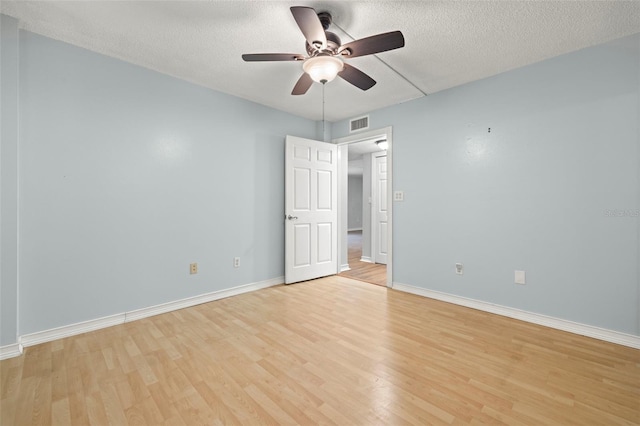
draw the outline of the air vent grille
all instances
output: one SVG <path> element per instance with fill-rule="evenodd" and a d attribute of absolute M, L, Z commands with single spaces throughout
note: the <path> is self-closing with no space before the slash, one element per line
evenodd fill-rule
<path fill-rule="evenodd" d="M 364 117 L 355 118 L 351 120 L 350 121 L 350 132 L 354 132 L 359 130 L 368 129 L 369 127 L 369 116 L 362 116 Z"/>

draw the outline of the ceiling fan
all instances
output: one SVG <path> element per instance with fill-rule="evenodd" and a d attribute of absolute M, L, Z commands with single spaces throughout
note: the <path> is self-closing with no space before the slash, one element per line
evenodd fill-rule
<path fill-rule="evenodd" d="M 353 41 L 342 45 L 338 36 L 331 32 L 327 31 L 332 21 L 331 15 L 326 12 L 317 13 L 312 7 L 295 6 L 290 8 L 295 20 L 306 39 L 306 47 L 307 57 L 301 54 L 271 53 L 243 54 L 242 59 L 247 62 L 266 61 L 303 61 L 303 68 L 304 72 L 293 88 L 292 95 L 304 95 L 315 81 L 323 84 L 333 80 L 337 75 L 362 90 L 367 90 L 375 85 L 376 81 L 360 70 L 344 62 L 345 59 L 373 54 L 404 47 L 404 37 L 400 31 L 388 32 Z"/>

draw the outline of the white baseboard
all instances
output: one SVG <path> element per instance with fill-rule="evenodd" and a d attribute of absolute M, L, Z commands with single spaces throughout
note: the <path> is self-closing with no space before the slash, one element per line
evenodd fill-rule
<path fill-rule="evenodd" d="M 512 318 L 540 325 L 621 345 L 633 348 L 640 349 L 640 336 L 633 335 L 553 317 L 521 310 L 491 303 L 431 290 L 394 282 L 392 288 L 401 291 L 450 303 L 475 309 Z"/>
<path fill-rule="evenodd" d="M 20 336 L 19 341 L 22 346 L 27 347 L 104 328 L 137 320 L 144 318 L 213 301 L 273 286 L 284 283 L 284 277 L 278 277 L 272 279 L 221 290 L 162 304 L 92 320 Z M 13 349 L 11 357 L 20 355 L 21 351 L 17 353 Z M 0 354 L 4 354 L 4 349 L 9 347 L 2 347 Z"/>
<path fill-rule="evenodd" d="M 0 360 L 2 360 L 19 356 L 22 354 L 23 348 L 19 343 L 15 343 L 17 344 L 12 344 L 0 347 Z"/>
<path fill-rule="evenodd" d="M 340 270 L 339 273 L 351 270 L 348 263 L 340 266 Z"/>
<path fill-rule="evenodd" d="M 362 256 L 360 260 L 360 261 L 370 263 L 374 263 L 372 259 L 370 258 L 372 257 L 366 256 Z"/>
<path fill-rule="evenodd" d="M 364 229 L 361 227 L 359 228 L 348 228 L 348 230 L 346 231 L 351 232 L 357 231 L 361 231 Z"/>
<path fill-rule="evenodd" d="M 125 314 L 121 313 L 105 317 L 59 327 L 52 329 L 41 331 L 20 336 L 19 341 L 22 346 L 27 347 L 88 332 L 97 330 L 124 323 L 125 318 Z"/>
<path fill-rule="evenodd" d="M 217 291 L 166 303 L 136 310 L 125 313 L 125 322 L 129 322 L 193 306 L 257 290 L 284 283 L 284 277 L 277 277 L 277 278 L 239 286 L 228 289 Z"/>

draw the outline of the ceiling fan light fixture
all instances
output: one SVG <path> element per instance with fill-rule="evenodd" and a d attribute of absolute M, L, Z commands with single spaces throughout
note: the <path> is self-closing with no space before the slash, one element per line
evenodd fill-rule
<path fill-rule="evenodd" d="M 326 83 L 332 81 L 343 68 L 344 64 L 341 59 L 331 56 L 323 56 L 310 57 L 303 62 L 303 69 L 315 82 Z"/>

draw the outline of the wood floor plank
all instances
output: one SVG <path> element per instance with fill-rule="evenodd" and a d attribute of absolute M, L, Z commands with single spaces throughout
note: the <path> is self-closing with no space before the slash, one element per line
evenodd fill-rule
<path fill-rule="evenodd" d="M 56 426 L 59 425 L 67 425 L 71 424 L 71 416 L 69 408 L 69 403 L 67 398 L 63 398 L 53 402 L 52 405 L 52 420 L 51 424 Z M 6 424 L 11 424 L 10 422 Z"/>
<path fill-rule="evenodd" d="M 121 403 L 115 384 L 111 383 L 102 385 L 100 392 L 100 396 L 107 419 L 108 424 L 115 425 L 126 425 L 126 420 L 125 411 Z"/>
<path fill-rule="evenodd" d="M 15 424 L 24 424 L 29 425 L 33 424 L 34 398 L 37 383 L 39 378 L 32 376 L 21 379 L 20 390 L 25 392 L 30 397 L 26 398 L 20 398 L 15 401 L 16 407 L 14 411 Z"/>
<path fill-rule="evenodd" d="M 640 425 L 640 351 L 625 347 L 388 289 L 339 276 L 287 286 L 281 285 L 25 349 L 25 356 L 0 361 L 0 423 L 12 425 L 53 424 L 89 425 L 224 424 L 355 424 L 502 424 L 513 425 L 574 424 Z"/>

